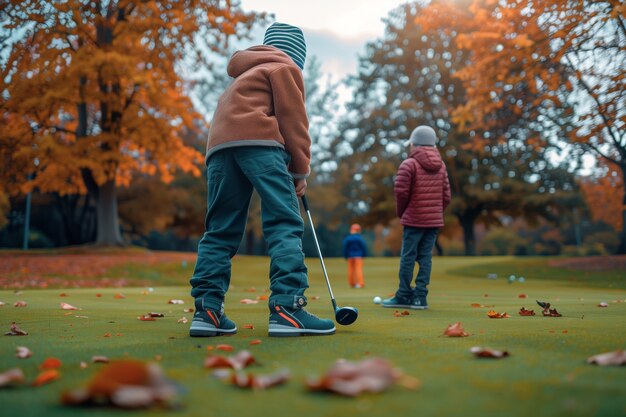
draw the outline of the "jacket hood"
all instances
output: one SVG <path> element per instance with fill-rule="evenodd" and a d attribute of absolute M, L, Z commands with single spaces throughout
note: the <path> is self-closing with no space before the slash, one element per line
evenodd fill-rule
<path fill-rule="evenodd" d="M 235 78 L 252 68 L 259 65 L 269 63 L 278 63 L 292 65 L 299 69 L 293 60 L 285 53 L 274 47 L 262 45 L 264 46 L 256 46 L 243 50 L 235 52 L 232 56 L 228 64 L 227 71 L 229 76 Z"/>
<path fill-rule="evenodd" d="M 431 172 L 435 172 L 439 171 L 443 164 L 441 156 L 437 148 L 429 146 L 417 146 L 414 150 L 410 155 L 410 157 L 416 160 L 426 171 Z"/>

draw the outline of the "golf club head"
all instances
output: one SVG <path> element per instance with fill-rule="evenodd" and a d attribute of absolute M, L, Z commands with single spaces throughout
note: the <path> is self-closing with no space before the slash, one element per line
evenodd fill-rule
<path fill-rule="evenodd" d="M 356 321 L 358 314 L 358 309 L 351 307 L 342 307 L 340 308 L 336 308 L 335 313 L 335 318 L 337 323 L 341 325 L 349 325 Z"/>

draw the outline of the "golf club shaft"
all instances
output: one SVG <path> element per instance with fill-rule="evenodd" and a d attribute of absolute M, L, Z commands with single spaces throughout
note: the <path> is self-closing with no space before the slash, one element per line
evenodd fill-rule
<path fill-rule="evenodd" d="M 313 236 L 317 250 L 322 269 L 327 285 L 330 295 L 331 299 L 334 309 L 338 308 L 337 307 L 331 287 L 326 268 L 324 262 L 313 222 L 310 212 L 307 200 L 305 194 L 301 198 L 306 213 L 310 224 Z"/>

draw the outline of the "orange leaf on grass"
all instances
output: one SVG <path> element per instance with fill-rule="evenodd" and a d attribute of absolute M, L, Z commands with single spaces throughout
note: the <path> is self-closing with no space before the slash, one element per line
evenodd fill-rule
<path fill-rule="evenodd" d="M 184 304 L 184 301 L 179 299 L 170 299 L 168 302 L 168 304 Z"/>
<path fill-rule="evenodd" d="M 400 371 L 394 368 L 390 362 L 385 359 L 379 358 L 371 358 L 356 362 L 342 360 L 338 360 L 324 376 L 317 378 L 308 378 L 307 385 L 310 390 L 317 391 L 326 391 L 346 396 L 355 397 L 365 392 L 376 393 L 383 392 L 394 384 L 402 381 L 404 375 Z M 404 384 L 405 388 L 413 386 L 418 389 L 419 384 Z"/>
<path fill-rule="evenodd" d="M 482 304 L 477 303 L 473 303 L 472 302 L 471 307 L 476 308 L 481 308 L 486 307 Z"/>
<path fill-rule="evenodd" d="M 178 322 L 176 323 L 180 323 L 185 324 L 189 321 L 188 320 L 186 317 L 182 317 L 176 321 Z"/>
<path fill-rule="evenodd" d="M 114 296 L 115 299 L 124 299 L 126 298 L 123 294 L 119 293 L 116 293 Z"/>
<path fill-rule="evenodd" d="M 17 300 L 14 304 L 14 307 L 27 307 L 27 302 L 22 300 L 18 301 Z"/>
<path fill-rule="evenodd" d="M 233 374 L 230 381 L 235 385 L 241 388 L 264 389 L 282 384 L 288 381 L 290 377 L 290 372 L 286 369 L 279 370 L 271 374 L 263 375 L 252 375 L 241 372 Z"/>
<path fill-rule="evenodd" d="M 268 300 L 269 297 L 266 295 L 260 295 L 255 298 L 258 300 Z"/>
<path fill-rule="evenodd" d="M 39 374 L 35 379 L 32 384 L 32 385 L 36 387 L 44 385 L 49 383 L 60 378 L 60 372 L 56 369 L 46 369 Z"/>
<path fill-rule="evenodd" d="M 143 316 L 138 316 L 138 320 L 143 321 L 156 321 L 156 318 L 152 317 L 149 315 L 141 315 Z"/>
<path fill-rule="evenodd" d="M 59 359 L 52 357 L 47 357 L 42 363 L 39 368 L 42 370 L 51 369 L 57 369 L 61 367 L 62 363 Z"/>
<path fill-rule="evenodd" d="M 254 358 L 250 352 L 246 350 L 242 350 L 236 354 L 228 357 L 220 355 L 212 355 L 206 358 L 204 364 L 205 368 L 213 369 L 218 368 L 231 368 L 235 370 L 240 370 L 256 362 Z"/>
<path fill-rule="evenodd" d="M 409 311 L 405 310 L 401 311 L 397 310 L 395 310 L 393 314 L 395 318 L 396 317 L 402 317 L 410 315 Z"/>
<path fill-rule="evenodd" d="M 518 297 L 519 298 L 523 299 L 528 297 L 527 296 L 526 294 L 519 294 Z"/>
<path fill-rule="evenodd" d="M 244 324 L 242 327 L 245 329 L 254 329 L 254 326 L 251 324 Z"/>
<path fill-rule="evenodd" d="M 67 294 L 65 293 L 60 293 L 59 296 L 62 297 L 67 297 Z"/>
<path fill-rule="evenodd" d="M 504 318 L 509 318 L 512 317 L 505 312 L 501 313 L 500 313 L 493 310 L 490 310 L 487 314 L 489 318 L 499 319 Z"/>
<path fill-rule="evenodd" d="M 108 357 L 104 356 L 93 356 L 91 360 L 92 363 L 109 363 L 109 361 Z"/>
<path fill-rule="evenodd" d="M 523 307 L 522 307 L 519 312 L 519 315 L 522 316 L 535 316 L 535 314 L 534 310 L 528 310 Z"/>
<path fill-rule="evenodd" d="M 218 344 L 216 347 L 217 350 L 228 351 L 233 351 L 234 349 L 231 345 L 225 344 Z"/>
<path fill-rule="evenodd" d="M 443 334 L 446 336 L 451 337 L 466 337 L 471 335 L 465 331 L 462 326 L 460 322 L 458 322 L 448 326 L 445 330 Z"/>
<path fill-rule="evenodd" d="M 242 304 L 258 304 L 258 300 L 254 300 L 246 298 L 245 299 L 241 299 L 240 302 Z"/>
<path fill-rule="evenodd" d="M 60 303 L 61 309 L 66 310 L 78 310 L 80 309 L 76 307 L 67 303 L 62 302 Z"/>
<path fill-rule="evenodd" d="M 262 341 L 258 339 L 256 339 L 251 341 L 250 340 L 249 345 L 257 345 L 262 343 Z"/>

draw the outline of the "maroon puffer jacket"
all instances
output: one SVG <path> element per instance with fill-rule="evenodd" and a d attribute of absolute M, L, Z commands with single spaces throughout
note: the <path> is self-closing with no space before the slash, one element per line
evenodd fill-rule
<path fill-rule="evenodd" d="M 407 226 L 429 228 L 442 227 L 444 224 L 443 213 L 451 198 L 449 182 L 445 164 L 442 159 L 439 152 L 435 147 L 425 146 L 416 146 L 408 158 L 401 163 L 396 176 L 394 190 L 396 202 L 396 212 L 403 225 Z"/>

